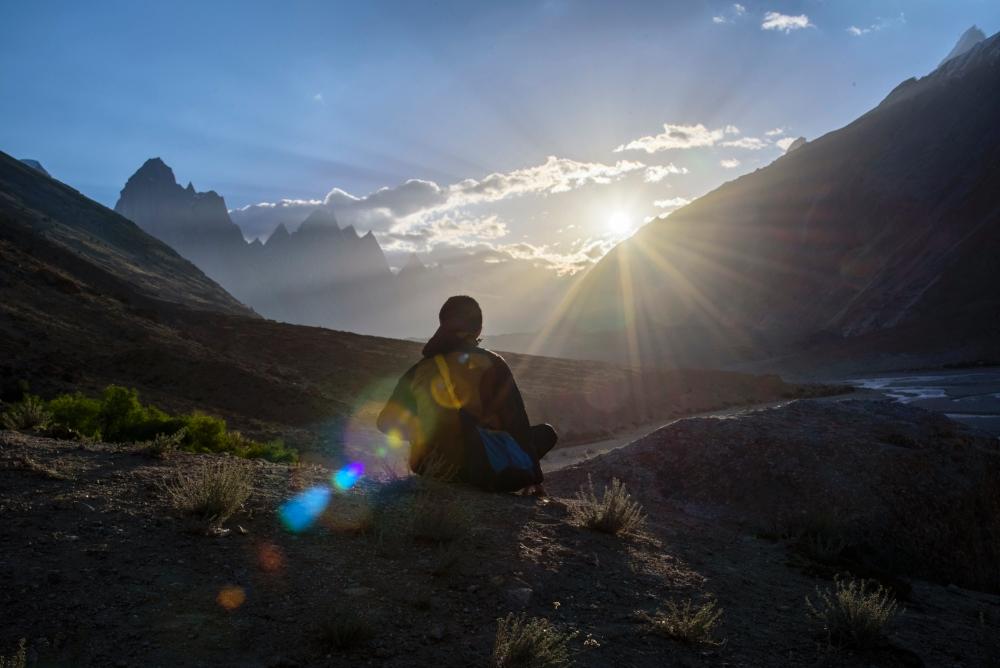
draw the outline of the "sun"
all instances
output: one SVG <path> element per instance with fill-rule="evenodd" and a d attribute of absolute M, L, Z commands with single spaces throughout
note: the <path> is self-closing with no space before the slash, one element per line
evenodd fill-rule
<path fill-rule="evenodd" d="M 626 235 L 632 231 L 632 221 L 628 215 L 623 211 L 615 211 L 608 219 L 606 223 L 607 228 L 610 233 L 620 236 Z"/>

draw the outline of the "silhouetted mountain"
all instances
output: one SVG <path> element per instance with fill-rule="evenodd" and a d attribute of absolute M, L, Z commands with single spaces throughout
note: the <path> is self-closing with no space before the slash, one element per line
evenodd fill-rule
<path fill-rule="evenodd" d="M 231 289 L 240 280 L 246 243 L 239 228 L 231 221 L 223 198 L 213 191 L 197 193 L 190 181 L 185 189 L 177 183 L 173 171 L 159 158 L 152 158 L 144 163 L 125 185 L 115 206 L 115 211 L 128 218 L 196 264 L 206 273 Z"/>
<path fill-rule="evenodd" d="M 967 30 L 960 38 L 949 54 L 939 63 L 939 67 L 952 59 L 964 54 L 977 44 L 985 40 L 987 36 L 978 27 L 974 25 Z"/>
<path fill-rule="evenodd" d="M 51 174 L 43 167 L 39 161 L 32 159 L 21 159 L 20 161 L 26 165 L 47 176 L 51 177 Z"/>
<path fill-rule="evenodd" d="M 648 363 L 713 365 L 771 358 L 810 349 L 851 351 L 856 363 L 882 353 L 910 353 L 885 363 L 904 365 L 999 357 L 1000 335 L 1000 213 L 997 206 L 1000 178 L 1000 38 L 996 35 L 943 64 L 930 75 L 902 83 L 880 105 L 847 126 L 819 138 L 653 222 L 614 249 L 591 270 L 564 306 L 565 315 L 540 341 L 542 352 Z"/>

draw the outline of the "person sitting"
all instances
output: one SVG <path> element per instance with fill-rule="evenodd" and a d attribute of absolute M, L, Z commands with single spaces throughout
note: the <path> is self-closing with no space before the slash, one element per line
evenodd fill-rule
<path fill-rule="evenodd" d="M 504 491 L 526 488 L 529 493 L 544 495 L 540 461 L 557 442 L 556 430 L 549 424 L 531 425 L 521 395 L 509 366 L 501 356 L 479 346 L 483 320 L 481 308 L 472 297 L 461 295 L 448 298 L 438 313 L 440 326 L 423 348 L 423 359 L 411 367 L 399 380 L 390 398 L 378 417 L 377 426 L 381 432 L 410 441 L 409 466 L 414 473 L 467 482 L 485 489 Z"/>

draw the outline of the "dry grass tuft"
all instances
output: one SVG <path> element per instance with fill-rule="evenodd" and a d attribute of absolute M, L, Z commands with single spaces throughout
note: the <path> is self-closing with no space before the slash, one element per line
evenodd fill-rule
<path fill-rule="evenodd" d="M 21 401 L 8 407 L 0 416 L 0 422 L 7 429 L 18 431 L 32 430 L 44 428 L 51 421 L 51 415 L 46 408 L 45 404 L 39 397 L 32 395 L 25 395 Z"/>
<path fill-rule="evenodd" d="M 628 535 L 637 533 L 644 527 L 646 518 L 639 503 L 633 501 L 621 480 L 614 478 L 610 487 L 605 487 L 603 496 L 599 499 L 596 495 L 592 481 L 588 475 L 588 485 L 580 490 L 576 495 L 578 503 L 571 509 L 575 520 L 590 529 L 615 535 Z"/>
<path fill-rule="evenodd" d="M 12 654 L 8 656 L 0 655 L 0 668 L 25 668 L 27 661 L 27 651 L 26 639 L 22 638 L 18 644 L 18 649 Z"/>
<path fill-rule="evenodd" d="M 234 459 L 224 458 L 217 461 L 203 463 L 179 472 L 175 480 L 165 486 L 167 494 L 175 506 L 186 514 L 198 517 L 219 526 L 239 509 L 252 493 L 252 472 L 244 463 Z"/>
<path fill-rule="evenodd" d="M 669 638 L 694 644 L 721 644 L 713 637 L 713 632 L 724 611 L 712 600 L 697 606 L 689 599 L 680 604 L 668 602 L 665 609 L 651 615 L 641 615 L 654 631 Z"/>
<path fill-rule="evenodd" d="M 157 434 L 152 440 L 139 442 L 135 444 L 137 451 L 143 454 L 159 459 L 167 459 L 180 449 L 187 432 L 185 428 L 181 429 L 171 434 Z"/>
<path fill-rule="evenodd" d="M 370 618 L 359 612 L 355 608 L 344 605 L 338 605 L 328 609 L 318 628 L 318 637 L 325 646 L 337 650 L 347 650 L 367 644 L 376 634 L 376 629 Z"/>
<path fill-rule="evenodd" d="M 817 588 L 817 601 L 815 605 L 807 596 L 806 601 L 810 616 L 822 623 L 832 644 L 862 649 L 877 645 L 883 639 L 885 626 L 897 613 L 898 607 L 888 590 L 875 582 L 860 580 L 850 577 L 836 576 L 834 590 L 821 591 Z"/>
<path fill-rule="evenodd" d="M 575 635 L 562 632 L 544 618 L 529 618 L 511 613 L 499 620 L 491 662 L 491 668 L 562 668 L 571 664 L 569 642 Z"/>

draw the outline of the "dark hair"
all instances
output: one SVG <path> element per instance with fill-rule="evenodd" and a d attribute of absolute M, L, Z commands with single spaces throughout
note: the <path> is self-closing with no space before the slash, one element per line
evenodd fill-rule
<path fill-rule="evenodd" d="M 481 308 L 474 298 L 464 295 L 449 297 L 440 309 L 439 316 L 439 321 L 442 328 L 455 332 L 463 332 L 471 334 L 481 331 L 483 319 Z"/>

